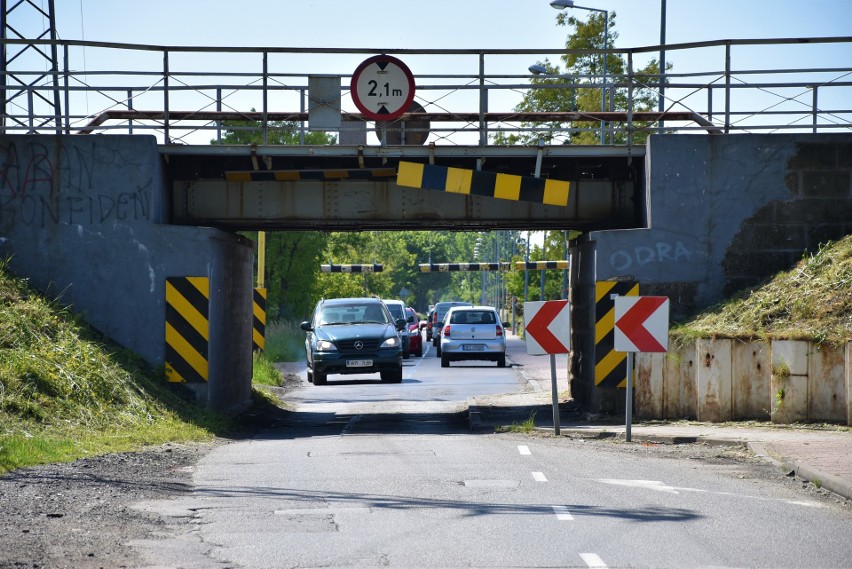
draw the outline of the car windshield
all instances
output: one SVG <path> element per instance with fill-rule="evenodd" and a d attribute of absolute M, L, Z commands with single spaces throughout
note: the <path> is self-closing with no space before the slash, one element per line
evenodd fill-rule
<path fill-rule="evenodd" d="M 405 317 L 402 312 L 402 306 L 395 304 L 387 304 L 388 309 L 392 315 L 394 319 L 398 319 L 402 318 L 404 319 Z"/>
<path fill-rule="evenodd" d="M 321 310 L 319 320 L 319 325 L 340 325 L 364 323 L 388 323 L 388 319 L 384 310 L 378 304 L 337 304 L 339 305 L 324 306 Z"/>
<path fill-rule="evenodd" d="M 464 311 L 455 311 L 451 314 L 450 323 L 453 324 L 496 324 L 496 319 L 494 313 L 490 311 L 483 311 L 468 310 Z"/>

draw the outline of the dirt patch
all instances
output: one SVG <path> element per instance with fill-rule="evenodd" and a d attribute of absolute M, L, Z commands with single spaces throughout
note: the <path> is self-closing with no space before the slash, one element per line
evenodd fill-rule
<path fill-rule="evenodd" d="M 0 568 L 73 568 L 80 569 L 138 567 L 143 563 L 134 550 L 126 545 L 131 540 L 150 538 L 166 524 L 161 518 L 132 508 L 132 504 L 144 500 L 177 498 L 191 493 L 191 467 L 215 445 L 211 444 L 176 445 L 168 444 L 133 453 L 118 453 L 83 459 L 63 464 L 51 464 L 17 470 L 0 477 Z"/>

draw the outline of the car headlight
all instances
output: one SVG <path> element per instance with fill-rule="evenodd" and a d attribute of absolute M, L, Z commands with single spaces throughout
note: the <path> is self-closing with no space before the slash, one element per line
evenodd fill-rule
<path fill-rule="evenodd" d="M 386 339 L 381 343 L 380 348 L 391 348 L 398 347 L 400 344 L 399 337 L 393 336 Z"/>
<path fill-rule="evenodd" d="M 332 342 L 325 340 L 318 340 L 316 344 L 317 350 L 322 352 L 337 351 L 336 346 Z"/>

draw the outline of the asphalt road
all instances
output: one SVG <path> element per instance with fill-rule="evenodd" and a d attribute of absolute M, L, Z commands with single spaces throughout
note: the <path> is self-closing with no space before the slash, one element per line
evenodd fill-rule
<path fill-rule="evenodd" d="M 472 433 L 468 426 L 465 401 L 469 396 L 528 389 L 527 380 L 513 368 L 498 369 L 494 363 L 459 364 L 443 370 L 432 351 L 425 358 L 407 361 L 403 384 L 380 384 L 377 376 L 331 376 L 329 385 L 318 387 L 305 383 L 286 396 L 296 408 L 285 423 L 253 440 L 219 446 L 196 464 L 191 498 L 148 503 L 146 507 L 163 515 L 187 519 L 188 533 L 135 545 L 145 551 L 153 566 L 210 567 L 212 559 L 224 567 L 290 568 L 295 567 L 542 567 L 849 567 L 852 551 L 850 511 L 779 480 L 766 463 L 750 459 L 745 451 L 689 447 L 678 449 L 554 437 L 543 433 Z"/>

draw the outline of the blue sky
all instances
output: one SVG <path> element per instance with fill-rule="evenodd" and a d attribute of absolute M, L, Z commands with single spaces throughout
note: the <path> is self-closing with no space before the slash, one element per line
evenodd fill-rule
<path fill-rule="evenodd" d="M 131 3 L 124 0 L 57 0 L 57 27 L 62 38 L 178 45 L 222 45 L 311 47 L 444 48 L 555 48 L 564 45 L 565 31 L 554 24 L 557 11 L 548 5 L 548 0 L 432 0 L 417 3 L 409 0 L 240 0 L 149 0 Z M 667 0 L 667 43 L 700 41 L 712 39 L 852 35 L 852 2 L 847 0 Z M 620 48 L 659 44 L 660 0 L 577 0 L 578 5 L 615 11 Z M 586 11 L 574 10 L 580 17 L 590 14 Z"/>
<path fill-rule="evenodd" d="M 558 50 L 564 47 L 567 29 L 554 23 L 559 12 L 549 6 L 549 0 L 324 0 L 148 0 L 132 3 L 125 0 L 56 0 L 57 29 L 61 39 L 177 46 L 207 46 L 369 48 L 375 52 L 425 48 L 456 49 L 527 49 Z M 852 0 L 667 0 L 666 44 L 726 39 L 840 36 L 852 36 Z M 802 68 L 819 66 L 852 67 L 852 43 L 765 49 L 735 46 L 732 59 L 735 69 L 760 69 L 764 66 Z M 617 47 L 623 48 L 659 45 L 661 0 L 576 0 L 578 5 L 606 10 L 616 15 Z M 285 63 L 276 61 L 277 68 L 305 74 L 351 74 L 366 55 L 345 55 L 317 62 L 306 57 L 289 57 Z M 724 69 L 724 50 L 716 49 L 667 52 L 667 58 L 676 73 Z M 106 55 L 88 48 L 83 58 L 74 53 L 72 67 L 78 71 L 141 68 L 134 58 L 141 54 Z M 439 73 L 476 73 L 476 67 L 456 68 L 456 63 L 434 57 L 405 56 L 405 60 L 416 77 Z M 527 67 L 544 57 L 525 55 L 512 58 L 490 59 L 485 72 L 527 75 Z M 193 61 L 188 68 L 231 71 L 243 66 L 257 72 L 257 59 L 245 64 L 238 57 L 220 56 L 209 61 Z M 820 106 L 833 109 L 848 108 L 849 90 L 820 89 Z M 501 100 L 498 92 L 490 101 L 490 111 L 509 110 L 520 98 L 518 91 Z M 22 30 L 44 30 L 42 21 L 19 22 L 13 14 L 12 23 Z M 85 112 L 99 112 L 105 105 L 91 100 Z M 592 12 L 574 9 L 575 16 L 586 19 Z M 851 80 L 837 73 L 821 80 Z M 452 108 L 456 111 L 475 111 L 475 108 Z M 798 105 L 809 104 L 806 94 Z M 558 62 L 558 56 L 548 55 L 551 62 Z M 32 0 L 45 5 L 48 0 Z"/>

